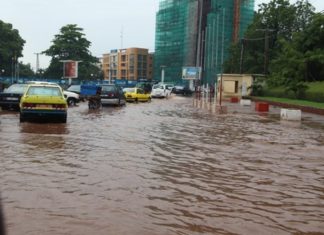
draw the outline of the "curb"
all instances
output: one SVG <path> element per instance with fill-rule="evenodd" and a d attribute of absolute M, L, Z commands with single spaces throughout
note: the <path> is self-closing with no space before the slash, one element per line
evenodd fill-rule
<path fill-rule="evenodd" d="M 265 100 L 255 98 L 251 97 L 251 100 L 255 101 L 264 102 L 269 104 L 273 106 L 283 107 L 284 108 L 288 108 L 299 109 L 304 112 L 311 113 L 319 115 L 324 115 L 324 109 L 317 108 L 305 106 L 290 104 L 278 102 Z"/>

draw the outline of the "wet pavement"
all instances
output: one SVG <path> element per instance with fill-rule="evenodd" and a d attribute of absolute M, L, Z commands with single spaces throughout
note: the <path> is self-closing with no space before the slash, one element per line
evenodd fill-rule
<path fill-rule="evenodd" d="M 229 113 L 220 115 L 205 107 L 194 105 L 191 98 L 173 97 L 167 100 L 158 99 L 148 103 L 128 104 L 124 107 L 105 107 L 97 111 L 89 111 L 85 102 L 68 110 L 68 124 L 34 123 L 19 123 L 19 113 L 0 111 L 0 142 L 1 146 L 0 165 L 0 188 L 9 235 L 60 234 L 73 235 L 94 234 L 99 235 L 116 234 L 120 235 L 225 234 L 324 234 L 324 116 L 303 114 L 302 122 L 280 122 L 278 108 L 271 108 L 269 113 L 258 114 L 250 107 L 243 107 L 238 104 L 228 104 Z"/>

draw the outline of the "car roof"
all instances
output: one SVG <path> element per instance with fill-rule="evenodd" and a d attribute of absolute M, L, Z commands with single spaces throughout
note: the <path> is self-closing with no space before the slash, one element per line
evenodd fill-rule
<path fill-rule="evenodd" d="M 28 81 L 27 84 L 34 84 L 49 85 L 59 85 L 57 83 L 42 81 Z"/>
<path fill-rule="evenodd" d="M 28 87 L 57 87 L 61 88 L 60 87 L 59 85 L 55 83 L 50 83 L 52 84 L 48 83 L 34 83 L 36 84 L 30 83 L 32 84 L 28 84 Z"/>

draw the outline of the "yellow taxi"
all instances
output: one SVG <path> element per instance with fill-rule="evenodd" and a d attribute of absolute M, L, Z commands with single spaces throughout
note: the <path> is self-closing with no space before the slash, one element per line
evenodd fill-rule
<path fill-rule="evenodd" d="M 67 119 L 67 113 L 68 105 L 66 100 L 62 88 L 56 84 L 42 83 L 28 85 L 20 101 L 20 122 L 24 122 L 28 119 L 36 119 L 40 118 L 46 121 L 50 120 L 66 123 Z"/>
<path fill-rule="evenodd" d="M 126 99 L 126 101 L 131 102 L 146 102 L 151 101 L 151 95 L 149 93 L 145 93 L 145 91 L 141 88 L 133 87 L 135 88 L 125 88 L 123 89 Z"/>

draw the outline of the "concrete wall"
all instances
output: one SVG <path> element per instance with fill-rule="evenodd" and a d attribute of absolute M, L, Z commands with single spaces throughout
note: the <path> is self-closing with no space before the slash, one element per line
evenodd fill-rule
<path fill-rule="evenodd" d="M 250 95 L 251 91 L 250 89 L 247 89 L 252 85 L 253 81 L 253 76 L 248 74 L 223 74 L 222 79 L 222 86 L 223 88 L 222 93 L 222 97 L 228 98 L 231 97 L 237 97 L 241 98 L 243 96 Z M 218 84 L 217 82 L 218 90 L 218 97 L 219 95 L 220 79 L 221 75 L 218 75 Z"/>

